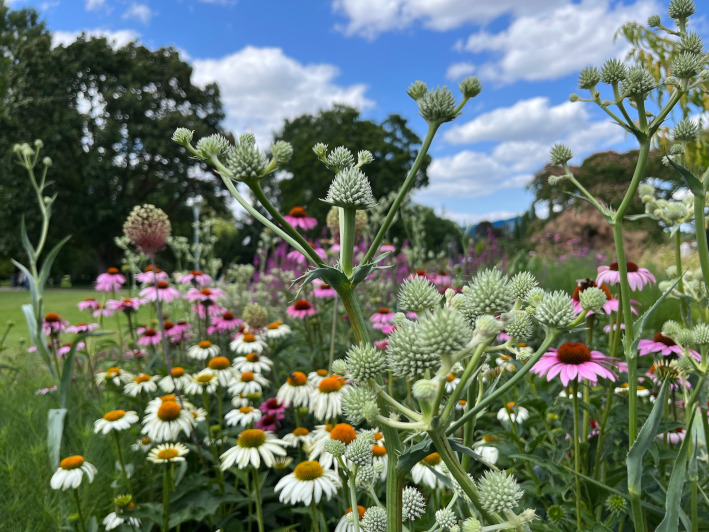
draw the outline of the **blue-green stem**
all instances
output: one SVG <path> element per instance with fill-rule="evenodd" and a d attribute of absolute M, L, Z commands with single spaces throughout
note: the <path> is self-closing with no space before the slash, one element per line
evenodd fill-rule
<path fill-rule="evenodd" d="M 357 470 L 357 465 L 353 465 L 349 473 L 349 477 L 348 481 L 350 489 L 350 502 L 354 519 L 353 520 L 353 526 L 354 532 L 360 532 L 359 521 L 359 517 L 357 501 L 356 476 Z"/>
<path fill-rule="evenodd" d="M 578 531 L 582 531 L 581 497 L 580 470 L 579 416 L 578 397 L 578 389 L 579 383 L 577 378 L 572 383 L 572 393 L 573 415 L 574 429 L 573 433 L 574 443 L 574 460 L 576 491 L 576 506 L 577 528 Z"/>
<path fill-rule="evenodd" d="M 253 468 L 254 482 L 254 489 L 255 499 L 257 514 L 257 518 L 258 528 L 259 532 L 264 532 L 263 512 L 261 499 L 261 495 L 259 483 L 259 473 L 257 468 Z"/>
<path fill-rule="evenodd" d="M 451 394 L 443 411 L 440 417 L 440 425 L 445 426 L 448 422 L 466 386 L 476 370 L 489 342 L 483 342 L 477 346 L 471 359 L 468 363 L 463 373 L 457 386 Z M 434 413 L 438 411 L 439 404 L 435 404 L 433 409 Z M 444 387 L 444 383 L 441 383 L 441 387 Z"/>
<path fill-rule="evenodd" d="M 344 274 L 349 278 L 352 274 L 353 266 L 355 231 L 356 209 L 350 208 L 338 208 L 339 214 L 340 242 L 340 266 Z"/>

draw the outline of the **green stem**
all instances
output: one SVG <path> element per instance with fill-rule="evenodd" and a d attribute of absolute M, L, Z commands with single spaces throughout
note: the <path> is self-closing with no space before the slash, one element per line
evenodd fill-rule
<path fill-rule="evenodd" d="M 313 498 L 310 505 L 312 525 L 312 532 L 320 532 L 319 522 L 317 514 L 315 499 Z M 357 510 L 352 510 L 355 511 Z"/>
<path fill-rule="evenodd" d="M 460 380 L 458 385 L 450 396 L 440 418 L 440 425 L 445 427 L 466 385 L 477 368 L 488 343 L 484 342 L 477 346 L 472 358 L 468 363 Z M 435 403 L 433 410 L 434 414 L 438 411 L 439 405 Z M 444 387 L 444 383 L 440 383 L 441 387 Z"/>
<path fill-rule="evenodd" d="M 254 479 L 254 487 L 255 499 L 257 514 L 257 518 L 258 528 L 259 532 L 264 532 L 263 511 L 262 506 L 260 489 L 259 482 L 259 471 L 255 468 L 253 469 Z"/>
<path fill-rule="evenodd" d="M 130 488 L 130 485 L 127 472 L 122 454 L 122 452 L 119 435 L 119 431 L 113 431 L 115 437 L 117 452 L 118 457 L 121 468 L 127 487 Z"/>
<path fill-rule="evenodd" d="M 704 195 L 694 195 L 694 215 L 697 247 L 704 283 L 709 287 L 709 248 L 706 237 L 704 233 L 705 223 L 705 202 L 706 200 Z"/>
<path fill-rule="evenodd" d="M 674 240 L 675 246 L 675 260 L 677 272 L 679 279 L 677 286 L 678 291 L 682 294 L 684 294 L 684 288 L 682 270 L 681 243 L 682 243 L 681 232 L 679 228 L 675 232 L 675 236 Z M 682 319 L 684 327 L 691 327 L 692 325 L 691 310 L 686 299 L 680 296 L 680 306 Z"/>
<path fill-rule="evenodd" d="M 72 490 L 73 492 L 75 497 L 79 519 L 80 527 L 83 532 L 86 532 L 86 528 L 84 522 L 84 520 L 81 508 L 80 499 L 77 488 Z"/>
<path fill-rule="evenodd" d="M 577 474 L 575 475 L 576 491 L 576 504 L 577 530 L 582 531 L 581 497 L 580 470 L 580 452 L 579 431 L 578 392 L 579 381 L 577 377 L 572 383 L 572 392 L 573 414 L 574 429 L 573 433 L 574 441 L 574 467 Z"/>
<path fill-rule="evenodd" d="M 603 414 L 599 427 L 599 432 L 593 472 L 593 478 L 597 480 L 599 471 L 605 434 L 605 429 L 611 408 L 613 396 L 613 390 L 612 386 L 609 386 L 607 391 Z"/>
<path fill-rule="evenodd" d="M 163 499 L 163 521 L 162 532 L 169 532 L 169 497 L 171 485 L 171 477 L 170 473 L 171 465 L 172 464 L 168 463 L 164 466 Z"/>
<path fill-rule="evenodd" d="M 355 480 L 357 471 L 357 465 L 353 465 L 353 466 L 350 472 L 348 481 L 350 489 L 350 502 L 354 519 L 353 520 L 353 526 L 354 532 L 360 532 L 359 521 L 359 517 L 357 501 L 357 495 L 356 484 Z"/>
<path fill-rule="evenodd" d="M 441 124 L 429 124 L 428 129 L 420 150 L 405 180 L 389 210 L 387 215 L 364 258 L 361 264 L 365 264 L 371 261 L 385 237 L 388 230 L 401 204 L 413 185 L 416 176 L 424 160 L 436 132 Z"/>
<path fill-rule="evenodd" d="M 339 214 L 340 238 L 340 266 L 343 273 L 349 278 L 351 277 L 353 266 L 355 232 L 356 209 L 348 208 L 338 208 Z"/>
<path fill-rule="evenodd" d="M 332 375 L 332 366 L 334 361 L 334 357 L 336 340 L 336 331 L 338 315 L 338 307 L 339 299 L 335 298 L 333 301 L 333 308 L 331 330 L 329 361 L 328 371 Z"/>

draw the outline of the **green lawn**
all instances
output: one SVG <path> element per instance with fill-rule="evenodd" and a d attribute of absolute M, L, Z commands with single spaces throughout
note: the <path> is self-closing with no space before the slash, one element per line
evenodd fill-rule
<path fill-rule="evenodd" d="M 5 345 L 13 352 L 23 344 L 29 347 L 29 335 L 24 316 L 21 309 L 22 305 L 30 303 L 30 292 L 25 290 L 3 289 L 0 293 L 0 335 L 6 330 L 8 320 L 15 323 L 9 334 Z M 80 289 L 45 289 L 45 303 L 44 308 L 45 312 L 55 312 L 72 324 L 83 322 L 98 322 L 88 311 L 80 311 L 77 306 L 78 302 L 90 297 L 102 301 L 104 294 L 88 288 Z"/>

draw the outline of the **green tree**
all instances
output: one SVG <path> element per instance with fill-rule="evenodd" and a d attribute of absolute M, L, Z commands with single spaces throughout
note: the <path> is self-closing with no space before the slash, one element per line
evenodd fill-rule
<path fill-rule="evenodd" d="M 217 86 L 212 84 L 202 89 L 191 84 L 192 69 L 172 47 L 153 51 L 134 43 L 115 50 L 106 39 L 81 37 L 69 46 L 51 47 L 51 35 L 32 9 L 13 11 L 0 4 L 0 119 L 4 125 L 0 132 L 0 153 L 3 176 L 0 186 L 0 255 L 19 256 L 17 220 L 26 215 L 31 230 L 37 219 L 25 210 L 31 203 L 24 177 L 11 163 L 12 145 L 18 141 L 43 138 L 47 153 L 54 162 L 53 174 L 59 198 L 56 203 L 54 219 L 62 221 L 52 228 L 50 237 L 55 240 L 68 233 L 74 235 L 56 264 L 59 271 L 90 274 L 117 262 L 119 255 L 112 238 L 121 233 L 122 223 L 133 205 L 146 202 L 157 204 L 170 215 L 178 233 L 190 234 L 191 213 L 185 206 L 186 199 L 200 193 L 214 211 L 221 214 L 227 213 L 218 179 L 203 165 L 184 156 L 182 148 L 169 140 L 177 126 L 193 129 L 199 137 L 218 131 L 223 114 Z"/>
<path fill-rule="evenodd" d="M 286 212 L 295 206 L 302 206 L 324 226 L 325 218 L 330 207 L 319 200 L 325 196 L 334 175 L 318 161 L 312 151 L 313 146 L 320 142 L 328 144 L 330 150 L 338 146 L 345 146 L 355 154 L 360 150 L 370 150 L 374 157 L 374 162 L 366 166 L 364 170 L 370 178 L 374 196 L 380 198 L 399 188 L 414 160 L 421 140 L 407 125 L 407 121 L 399 115 L 391 115 L 379 124 L 373 121 L 361 119 L 359 111 L 351 107 L 337 105 L 331 110 L 322 111 L 316 115 L 303 115 L 292 120 L 287 120 L 277 140 L 284 140 L 293 144 L 294 156 L 285 168 L 292 176 L 281 180 L 277 183 L 281 209 Z M 427 156 L 416 178 L 414 188 L 426 187 L 428 183 L 427 169 L 431 159 Z"/>

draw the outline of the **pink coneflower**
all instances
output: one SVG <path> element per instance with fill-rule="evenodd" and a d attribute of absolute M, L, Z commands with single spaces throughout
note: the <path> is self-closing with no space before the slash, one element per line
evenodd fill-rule
<path fill-rule="evenodd" d="M 69 322 L 64 320 L 57 314 L 53 312 L 50 312 L 45 315 L 43 322 L 43 328 L 45 335 L 49 336 L 53 334 L 59 334 L 64 332 L 69 324 Z"/>
<path fill-rule="evenodd" d="M 675 360 L 662 359 L 653 363 L 646 375 L 656 386 L 661 386 L 664 380 L 669 380 L 671 390 L 680 390 L 683 386 L 687 388 L 691 388 L 691 383 L 682 376 L 678 368 Z"/>
<path fill-rule="evenodd" d="M 156 285 L 147 287 L 140 291 L 139 296 L 149 301 L 155 301 L 159 298 L 163 302 L 168 303 L 180 297 L 179 291 L 175 288 L 170 286 L 167 281 L 159 281 Z"/>
<path fill-rule="evenodd" d="M 199 270 L 191 270 L 190 273 L 180 276 L 178 282 L 185 284 L 192 284 L 196 286 L 208 286 L 212 282 L 212 278 L 207 274 Z"/>
<path fill-rule="evenodd" d="M 447 285 L 449 286 L 452 282 L 452 277 L 446 270 L 441 270 L 436 273 L 431 275 L 430 278 L 433 283 L 437 285 Z"/>
<path fill-rule="evenodd" d="M 284 403 L 277 398 L 273 397 L 265 401 L 260 405 L 259 409 L 265 414 L 273 415 L 282 420 L 285 415 L 286 410 L 288 407 L 288 405 Z"/>
<path fill-rule="evenodd" d="M 284 219 L 294 227 L 298 228 L 299 227 L 305 230 L 313 229 L 317 224 L 317 219 L 308 216 L 306 210 L 299 206 L 295 206 L 290 210 L 288 215 L 284 216 Z"/>
<path fill-rule="evenodd" d="M 155 268 L 155 273 L 153 273 L 153 269 L 151 265 L 148 265 L 144 272 L 135 275 L 136 281 L 143 283 L 154 283 L 156 278 L 158 282 L 163 281 L 169 281 L 169 277 L 168 274 L 159 268 Z"/>
<path fill-rule="evenodd" d="M 624 368 L 615 359 L 608 357 L 597 351 L 590 351 L 588 347 L 581 343 L 571 342 L 562 345 L 557 349 L 551 348 L 549 352 L 545 353 L 530 371 L 540 376 L 546 375 L 548 382 L 558 375 L 564 386 L 568 386 L 569 381 L 576 379 L 589 381 L 596 385 L 598 377 L 607 378 L 614 382 L 616 378 L 616 374 L 608 368 L 614 366 L 621 370 Z"/>
<path fill-rule="evenodd" d="M 60 346 L 57 350 L 56 355 L 58 359 L 66 355 L 70 352 L 72 346 L 72 342 L 68 342 Z M 79 342 L 76 347 L 76 351 L 79 351 L 85 348 L 85 342 Z"/>
<path fill-rule="evenodd" d="M 78 305 L 79 310 L 87 310 L 92 311 L 98 308 L 100 304 L 98 301 L 93 298 L 88 298 L 83 301 L 79 302 Z"/>
<path fill-rule="evenodd" d="M 292 305 L 287 308 L 287 314 L 294 318 L 301 319 L 305 319 L 318 313 L 314 306 L 310 304 L 307 300 L 303 299 L 299 299 Z"/>
<path fill-rule="evenodd" d="M 670 338 L 666 337 L 659 332 L 650 340 L 644 339 L 639 341 L 638 347 L 639 349 L 639 356 L 643 356 L 652 353 L 659 353 L 664 356 L 675 355 L 679 357 L 683 355 L 683 349 Z M 689 352 L 696 360 L 701 361 L 701 356 L 695 350 L 689 349 Z"/>
<path fill-rule="evenodd" d="M 105 305 L 99 304 L 97 308 L 95 309 L 93 313 L 93 317 L 98 318 L 103 316 L 105 317 L 109 317 L 113 316 L 114 312 L 114 311 L 109 308 Z"/>
<path fill-rule="evenodd" d="M 99 324 L 95 323 L 88 324 L 86 323 L 79 323 L 79 324 L 67 328 L 65 332 L 76 334 L 85 333 L 90 332 L 99 327 Z"/>
<path fill-rule="evenodd" d="M 121 311 L 127 313 L 132 312 L 136 312 L 141 305 L 145 303 L 143 300 L 136 298 L 124 298 L 121 300 L 111 300 L 107 301 L 106 306 L 110 309 L 114 311 Z"/>
<path fill-rule="evenodd" d="M 191 311 L 196 314 L 197 314 L 200 319 L 205 319 L 208 311 L 210 318 L 214 318 L 222 315 L 227 309 L 217 304 L 210 304 L 199 302 L 191 307 Z"/>
<path fill-rule="evenodd" d="M 218 333 L 222 333 L 234 330 L 242 325 L 243 321 L 235 317 L 233 313 L 227 311 L 214 318 L 208 332 L 209 334 Z"/>
<path fill-rule="evenodd" d="M 385 243 L 379 248 L 379 252 L 382 253 L 388 252 L 392 253 L 396 251 L 396 247 L 393 244 L 389 243 Z"/>
<path fill-rule="evenodd" d="M 377 329 L 383 329 L 384 327 L 393 323 L 395 313 L 390 309 L 386 307 L 381 307 L 370 317 L 369 321 L 373 324 L 372 326 Z"/>
<path fill-rule="evenodd" d="M 217 299 L 226 296 L 226 294 L 223 290 L 214 288 L 202 288 L 204 289 L 191 288 L 184 296 L 185 299 L 193 303 L 199 303 L 206 306 L 211 305 L 216 303 Z"/>
<path fill-rule="evenodd" d="M 138 345 L 153 346 L 159 344 L 161 340 L 161 336 L 159 332 L 154 329 L 150 328 L 146 328 L 137 342 Z"/>
<path fill-rule="evenodd" d="M 121 274 L 119 268 L 111 267 L 104 273 L 99 275 L 95 284 L 96 291 L 109 292 L 114 292 L 120 289 L 122 285 L 126 283 L 126 278 Z"/>
<path fill-rule="evenodd" d="M 667 441 L 667 443 L 675 445 L 681 443 L 685 439 L 686 433 L 685 428 L 680 427 L 666 433 L 661 433 L 657 435 L 657 439 L 659 439 L 663 441 Z"/>
<path fill-rule="evenodd" d="M 166 333 L 172 342 L 178 343 L 189 339 L 189 331 L 193 327 L 185 320 L 177 320 L 169 330 L 166 330 Z"/>
<path fill-rule="evenodd" d="M 274 432 L 278 429 L 281 420 L 277 416 L 270 414 L 266 414 L 259 419 L 254 426 L 257 429 Z"/>
<path fill-rule="evenodd" d="M 140 359 L 148 355 L 147 351 L 143 350 L 145 349 L 135 348 L 137 349 L 132 349 L 125 352 L 124 355 L 126 359 L 134 358 L 139 359 Z"/>
<path fill-rule="evenodd" d="M 635 263 L 627 262 L 628 280 L 629 285 L 632 291 L 640 290 L 647 284 L 654 283 L 657 281 L 650 271 L 644 268 L 639 268 Z M 620 283 L 620 275 L 618 269 L 618 263 L 614 262 L 609 266 L 599 266 L 596 281 L 599 284 L 606 283 L 609 285 L 614 285 Z"/>
<path fill-rule="evenodd" d="M 286 255 L 286 259 L 293 261 L 299 265 L 303 265 L 307 264 L 308 258 L 302 254 L 297 250 L 292 250 Z M 327 258 L 327 252 L 322 248 L 312 243 L 309 243 L 311 246 L 321 259 L 326 260 Z"/>
<path fill-rule="evenodd" d="M 333 298 L 337 297 L 337 292 L 329 285 L 321 281 L 314 285 L 315 287 L 313 293 L 316 298 Z"/>

